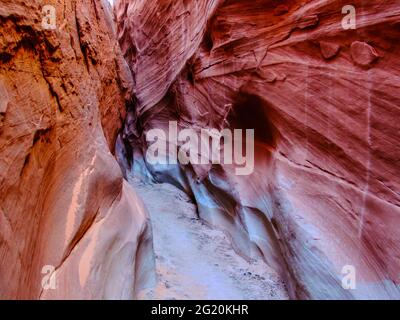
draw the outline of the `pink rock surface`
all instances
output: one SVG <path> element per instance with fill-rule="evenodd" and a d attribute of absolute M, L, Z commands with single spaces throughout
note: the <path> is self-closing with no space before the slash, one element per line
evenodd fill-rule
<path fill-rule="evenodd" d="M 400 96 L 399 24 L 400 8 L 398 1 L 354 1 L 358 22 L 356 30 L 343 30 L 341 25 L 343 1 L 278 1 L 289 9 L 286 14 L 276 15 L 277 1 L 267 0 L 243 1 L 147 1 L 119 0 L 116 5 L 119 42 L 134 74 L 137 108 L 129 117 L 120 141 L 121 152 L 136 156 L 134 170 L 146 174 L 148 169 L 156 180 L 173 182 L 195 197 L 201 218 L 226 229 L 234 238 L 238 251 L 251 256 L 261 252 L 267 263 L 284 275 L 292 298 L 399 298 L 400 250 L 400 197 L 398 127 Z M 237 177 L 230 166 L 204 166 L 200 168 L 187 166 L 159 167 L 146 164 L 140 156 L 146 149 L 144 134 L 151 128 L 167 128 L 169 120 L 176 120 L 181 128 L 256 128 L 256 169 L 252 177 Z M 353 265 L 357 273 L 357 289 L 345 290 L 342 286 L 342 270 L 345 265 Z M 337 45 L 342 48 L 337 56 Z"/>
<path fill-rule="evenodd" d="M 364 42 L 358 41 L 356 41 L 351 44 L 351 56 L 354 62 L 359 65 L 362 66 L 370 66 L 374 61 L 378 59 L 379 55 L 378 54 L 373 47 L 368 44 Z"/>
<path fill-rule="evenodd" d="M 130 186 L 124 182 L 120 169 L 112 154 L 118 131 L 121 127 L 132 92 L 132 77 L 115 39 L 113 17 L 107 1 L 49 1 L 57 10 L 57 30 L 43 30 L 42 25 L 42 1 L 17 1 L 0 1 L 0 247 L 0 299 L 68 299 L 133 298 L 136 291 L 147 281 L 143 273 L 151 276 L 151 244 L 146 211 Z M 42 287 L 42 280 L 48 273 L 45 266 L 55 267 L 55 287 Z"/>
<path fill-rule="evenodd" d="M 340 50 L 340 45 L 337 44 L 324 41 L 320 41 L 320 47 L 322 56 L 326 59 L 330 59 L 336 56 Z"/>

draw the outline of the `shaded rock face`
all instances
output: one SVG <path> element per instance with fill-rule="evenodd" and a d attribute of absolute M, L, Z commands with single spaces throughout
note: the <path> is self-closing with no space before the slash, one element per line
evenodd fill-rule
<path fill-rule="evenodd" d="M 225 229 L 232 235 L 238 251 L 250 257 L 259 255 L 284 276 L 292 298 L 399 298 L 400 250 L 400 230 L 399 130 L 397 122 L 400 115 L 399 74 L 400 5 L 397 0 L 377 1 L 352 1 L 356 11 L 356 29 L 343 30 L 342 23 L 344 1 L 205 0 L 200 2 L 192 1 L 118 0 L 115 8 L 120 46 L 134 74 L 136 102 L 136 110 L 128 115 L 123 133 L 116 144 L 122 165 L 152 179 L 171 182 L 185 190 L 195 199 L 202 218 Z M 167 128 L 170 120 L 178 121 L 179 128 L 255 128 L 255 172 L 250 176 L 235 176 L 232 166 L 216 165 L 191 166 L 175 165 L 150 165 L 143 156 L 148 146 L 145 139 L 146 131 L 155 128 Z M 355 269 L 356 287 L 348 291 L 342 286 L 343 272 L 350 269 Z"/>
<path fill-rule="evenodd" d="M 114 32 L 114 19 L 107 1 L 47 1 L 56 8 L 56 30 L 44 30 L 42 24 L 42 1 L 17 1 L 0 1 L 0 246 L 0 299 L 41 299 L 63 298 L 67 299 L 132 298 L 151 274 L 151 242 L 145 209 L 133 190 L 123 179 L 120 169 L 112 154 L 117 135 L 131 101 L 133 83 L 131 74 L 118 46 Z"/>

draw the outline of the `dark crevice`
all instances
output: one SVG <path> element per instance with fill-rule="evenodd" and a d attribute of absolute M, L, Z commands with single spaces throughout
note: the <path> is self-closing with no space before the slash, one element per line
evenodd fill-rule
<path fill-rule="evenodd" d="M 248 93 L 239 92 L 236 101 L 227 117 L 227 121 L 232 129 L 240 129 L 244 130 L 249 129 L 254 129 L 254 132 L 256 141 L 260 142 L 274 148 L 276 148 L 277 130 L 271 121 L 267 111 L 268 107 L 264 101 L 259 97 Z"/>
<path fill-rule="evenodd" d="M 83 57 L 86 68 L 88 73 L 90 73 L 88 58 L 87 59 L 88 51 L 88 45 L 83 41 L 82 37 L 83 35 L 82 28 L 79 21 L 77 13 L 76 2 L 74 8 L 75 15 L 75 19 L 77 30 L 78 40 L 79 44 Z"/>
<path fill-rule="evenodd" d="M 30 159 L 30 153 L 28 153 L 25 158 L 24 161 L 22 168 L 20 172 L 20 177 L 22 177 L 26 167 L 29 165 Z"/>
<path fill-rule="evenodd" d="M 50 141 L 51 140 L 47 137 L 46 136 L 51 130 L 51 128 L 47 128 L 45 129 L 40 129 L 35 132 L 33 139 L 32 146 L 33 146 L 40 140 L 43 142 L 49 143 Z"/>

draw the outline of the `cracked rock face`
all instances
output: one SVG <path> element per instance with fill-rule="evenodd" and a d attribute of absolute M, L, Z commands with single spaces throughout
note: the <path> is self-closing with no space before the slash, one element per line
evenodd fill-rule
<path fill-rule="evenodd" d="M 398 121 L 400 115 L 399 72 L 400 7 L 398 1 L 353 1 L 358 21 L 356 29 L 344 30 L 341 25 L 343 1 L 306 1 L 290 0 L 220 1 L 216 0 L 192 1 L 118 0 L 116 6 L 118 40 L 134 75 L 136 102 L 135 111 L 130 114 L 117 145 L 121 158 L 128 157 L 122 164 L 129 170 L 133 158 L 133 171 L 160 181 L 171 182 L 188 192 L 196 200 L 201 218 L 223 228 L 231 234 L 240 253 L 251 256 L 262 255 L 266 262 L 284 276 L 292 298 L 399 298 L 400 250 L 400 200 L 399 159 L 400 155 Z M 142 155 L 148 149 L 144 134 L 152 128 L 167 128 L 170 120 L 178 121 L 179 128 L 255 128 L 256 146 L 255 171 L 252 176 L 235 176 L 232 166 L 151 166 Z M 349 265 L 356 269 L 356 289 L 346 291 L 342 285 L 343 273 Z"/>
<path fill-rule="evenodd" d="M 42 1 L 8 1 L 1 0 L 0 5 L 0 255 L 0 298 L 5 299 L 68 299 L 133 298 L 136 290 L 146 282 L 146 273 L 150 278 L 151 272 L 145 268 L 151 265 L 151 246 L 146 211 L 133 190 L 123 179 L 119 167 L 112 154 L 118 132 L 125 116 L 126 106 L 130 104 L 133 84 L 131 74 L 123 58 L 115 37 L 113 16 L 107 1 L 47 1 L 56 9 L 57 25 L 55 30 L 42 29 Z M 54 287 L 47 288 L 45 278 L 54 274 Z"/>

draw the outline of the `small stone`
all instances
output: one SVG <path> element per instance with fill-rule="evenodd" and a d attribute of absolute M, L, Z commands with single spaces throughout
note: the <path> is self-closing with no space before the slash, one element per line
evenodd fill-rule
<path fill-rule="evenodd" d="M 374 48 L 365 42 L 357 41 L 356 41 L 351 44 L 351 57 L 355 64 L 365 67 L 368 67 L 379 58 L 379 55 Z"/>

